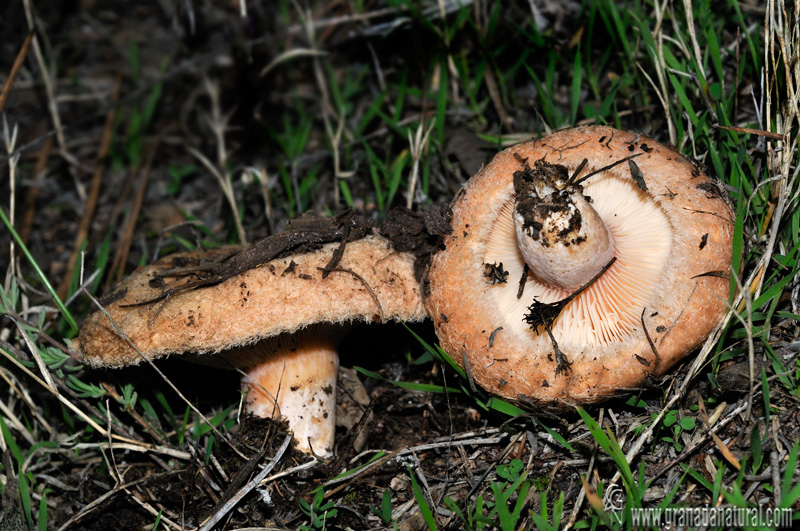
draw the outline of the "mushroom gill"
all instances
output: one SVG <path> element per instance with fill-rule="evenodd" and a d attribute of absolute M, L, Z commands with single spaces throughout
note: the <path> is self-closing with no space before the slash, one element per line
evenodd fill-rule
<path fill-rule="evenodd" d="M 672 229 L 664 211 L 634 184 L 608 171 L 589 179 L 583 188 L 584 194 L 592 199 L 591 203 L 613 238 L 615 261 L 604 274 L 567 304 L 553 324 L 552 331 L 559 345 L 566 347 L 585 345 L 596 347 L 610 344 L 630 335 L 639 324 L 641 311 L 659 285 L 672 243 Z M 573 290 L 550 284 L 540 279 L 534 268 L 529 266 L 522 296 L 518 298 L 518 284 L 526 264 L 518 243 L 513 217 L 515 199 L 513 195 L 501 207 L 486 245 L 483 263 L 501 263 L 508 272 L 508 282 L 493 284 L 487 291 L 507 318 L 507 326 L 519 334 L 537 335 L 522 319 L 535 299 L 544 303 L 551 303 L 567 298 Z"/>

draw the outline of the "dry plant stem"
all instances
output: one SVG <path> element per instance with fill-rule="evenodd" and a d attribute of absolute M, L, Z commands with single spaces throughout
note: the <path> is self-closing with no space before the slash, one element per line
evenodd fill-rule
<path fill-rule="evenodd" d="M 26 440 L 29 445 L 33 446 L 36 442 L 33 436 L 20 419 L 16 416 L 11 408 L 0 400 L 0 412 L 5 417 L 5 421 L 9 428 L 16 430 Z"/>
<path fill-rule="evenodd" d="M 121 442 L 114 442 L 114 449 L 143 453 L 152 453 L 162 455 L 173 458 L 188 461 L 194 458 L 192 454 L 167 447 L 151 445 L 136 441 L 132 441 L 136 444 Z M 109 448 L 107 441 L 100 443 L 81 443 L 70 445 L 63 443 L 59 449 L 80 450 L 103 450 Z M 118 441 L 122 438 L 112 434 L 112 437 Z"/>
<path fill-rule="evenodd" d="M 738 320 L 745 330 L 747 336 L 749 379 L 749 397 L 747 401 L 747 408 L 745 418 L 748 422 L 751 416 L 752 404 L 756 392 L 754 366 L 755 368 L 755 356 L 753 336 L 752 300 L 750 290 L 744 289 L 738 276 L 734 275 L 732 277 L 736 284 L 738 291 L 742 294 L 745 305 L 746 320 L 732 307 L 730 307 L 730 313 Z"/>
<path fill-rule="evenodd" d="M 128 488 L 124 488 L 125 492 L 128 493 L 130 498 L 153 516 L 157 518 L 172 529 L 176 531 L 183 531 L 183 527 L 174 522 L 163 514 L 163 511 L 158 511 L 149 504 L 141 499 L 137 493 L 131 493 Z"/>
<path fill-rule="evenodd" d="M 41 355 L 37 346 L 25 329 L 20 323 L 15 321 L 15 323 L 27 346 L 44 380 L 54 393 L 60 395 L 54 381 L 53 380 L 46 365 L 41 357 Z"/>
<path fill-rule="evenodd" d="M 693 15 L 693 7 L 692 0 L 683 0 L 683 4 L 686 18 L 686 21 L 690 37 L 694 54 L 693 58 L 695 63 L 700 70 L 702 76 L 705 80 L 707 77 L 704 68 L 703 54 L 701 53 L 696 34 Z"/>
<path fill-rule="evenodd" d="M 35 23 L 32 12 L 31 0 L 23 0 L 24 7 L 28 25 L 30 30 L 34 35 L 32 44 L 37 63 L 40 69 L 47 96 L 48 106 L 56 133 L 60 153 L 72 166 L 78 166 L 77 160 L 69 153 L 63 132 L 63 127 L 61 121 L 55 94 L 55 88 L 45 61 L 38 39 L 35 34 Z M 78 194 L 82 199 L 85 195 L 85 191 L 76 179 L 76 186 Z"/>
<path fill-rule="evenodd" d="M 102 183 L 106 168 L 106 158 L 108 154 L 113 130 L 113 126 L 117 113 L 116 103 L 119 97 L 122 76 L 120 72 L 116 78 L 110 100 L 112 105 L 108 111 L 101 140 L 96 159 L 96 164 L 84 209 L 84 213 L 74 243 L 72 253 L 66 267 L 62 280 L 57 293 L 62 300 L 66 298 L 70 287 L 75 266 L 79 257 L 79 252 L 87 239 L 99 198 Z M 51 141 L 48 141 L 46 145 L 50 145 Z"/>
<path fill-rule="evenodd" d="M 22 387 L 22 389 L 8 376 L 13 373 L 8 372 L 8 375 L 5 370 L 0 370 L 0 378 L 5 381 L 8 386 L 30 410 L 32 414 L 47 432 L 52 436 L 55 432 L 53 428 L 34 404 L 27 392 L 27 388 Z M 29 430 L 26 429 L 24 433 L 29 433 Z"/>
<path fill-rule="evenodd" d="M 215 136 L 217 147 L 217 168 L 213 167 L 207 160 L 200 159 L 208 168 L 217 179 L 230 206 L 235 222 L 238 235 L 241 243 L 247 243 L 245 232 L 243 228 L 236 203 L 233 187 L 231 174 L 227 169 L 227 162 L 228 158 L 225 141 L 225 134 L 231 114 L 223 116 L 220 104 L 220 93 L 218 84 L 204 77 L 204 85 L 211 101 L 211 116 L 206 119 Z"/>
<path fill-rule="evenodd" d="M 413 161 L 406 205 L 406 208 L 411 209 L 413 205 L 416 185 L 418 180 L 419 170 L 419 164 L 422 153 L 426 147 L 428 142 L 429 136 L 436 122 L 432 120 L 423 136 L 424 117 L 420 122 L 413 139 L 410 130 L 408 133 L 408 140 Z"/>
<path fill-rule="evenodd" d="M 109 452 L 111 456 L 111 464 L 108 463 L 104 452 L 102 455 L 106 461 L 106 465 L 109 471 L 110 476 L 115 480 L 115 486 L 122 483 L 122 477 L 119 471 L 114 453 L 113 441 L 110 436 L 112 424 L 109 403 L 110 403 L 107 398 L 105 401 L 106 408 L 107 430 L 108 435 L 107 438 Z"/>
<path fill-rule="evenodd" d="M 485 81 L 493 104 L 507 132 L 513 133 L 514 129 L 512 120 L 505 108 L 496 79 L 494 71 L 489 62 L 489 66 L 485 71 Z"/>
<path fill-rule="evenodd" d="M 160 142 L 160 138 L 158 138 L 151 144 L 146 161 L 141 171 L 140 184 L 129 213 L 127 223 L 121 237 L 110 269 L 110 273 L 103 289 L 107 292 L 112 284 L 119 281 L 124 273 L 125 267 L 133 238 L 137 220 L 144 201 L 144 197 L 150 178 L 152 164 L 159 147 Z"/>
<path fill-rule="evenodd" d="M 568 522 L 567 528 L 572 528 L 577 518 L 586 496 L 586 492 L 584 489 L 580 489 Z M 592 451 L 588 466 L 586 470 L 586 476 L 590 477 L 594 469 L 599 445 L 595 445 L 592 450 Z M 605 409 L 603 408 L 600 413 L 600 419 L 602 419 L 602 414 Z M 602 420 L 599 420 L 598 424 L 602 426 Z M 607 495 L 611 490 L 609 489 L 605 491 Z"/>
<path fill-rule="evenodd" d="M 294 48 L 282 53 L 274 59 L 260 72 L 260 76 L 264 76 L 269 72 L 284 62 L 285 62 L 298 57 L 318 57 L 327 55 L 327 52 L 322 51 L 311 48 Z"/>
<path fill-rule="evenodd" d="M 677 142 L 677 133 L 671 116 L 670 107 L 668 103 L 669 97 L 669 93 L 666 86 L 666 77 L 664 72 L 666 68 L 666 64 L 663 52 L 663 39 L 662 24 L 664 13 L 667 7 L 667 0 L 665 0 L 663 5 L 660 9 L 656 1 L 656 18 L 657 22 L 656 27 L 653 33 L 653 37 L 657 48 L 651 51 L 654 69 L 658 78 L 658 87 L 641 65 L 637 64 L 640 70 L 654 89 L 664 111 L 669 133 L 670 143 L 676 146 Z"/>
<path fill-rule="evenodd" d="M 238 236 L 242 243 L 246 243 L 246 236 L 242 225 L 238 215 L 238 211 L 230 177 L 223 176 L 219 169 L 214 166 L 203 154 L 194 148 L 190 147 L 187 149 L 197 160 L 201 162 L 212 175 L 216 178 L 231 209 L 235 222 Z"/>
<path fill-rule="evenodd" d="M 3 117 L 3 137 L 5 142 L 6 150 L 9 155 L 9 217 L 10 223 L 13 227 L 15 220 L 15 206 L 16 202 L 15 198 L 16 184 L 16 170 L 19 159 L 19 155 L 13 155 L 18 130 L 15 124 L 12 132 L 9 131 L 8 123 L 4 114 Z M 15 243 L 14 238 L 9 238 L 9 274 L 7 280 L 16 276 Z"/>
<path fill-rule="evenodd" d="M 203 524 L 198 531 L 210 531 L 214 526 L 218 522 L 234 508 L 242 498 L 258 486 L 274 468 L 280 461 L 292 440 L 292 436 L 287 436 L 273 458 L 271 459 L 269 464 L 258 473 L 214 514 L 208 519 Z"/>
<path fill-rule="evenodd" d="M 35 34 L 33 31 L 30 31 L 23 44 L 17 56 L 6 81 L 0 93 L 0 113 L 2 112 L 13 88 L 17 76 L 23 64 Z"/>
<path fill-rule="evenodd" d="M 333 150 L 335 170 L 333 179 L 334 205 L 338 206 L 340 201 L 339 178 L 339 155 L 338 150 L 341 131 L 334 135 L 330 120 L 338 118 L 332 106 L 328 89 L 321 63 L 321 56 L 326 54 L 318 49 L 311 11 L 305 11 L 296 3 L 294 3 L 302 21 L 307 39 L 311 47 L 316 53 L 311 55 L 315 80 L 322 97 L 322 113 L 326 134 L 331 144 Z M 342 115 L 339 119 L 341 129 L 344 123 L 344 118 Z"/>

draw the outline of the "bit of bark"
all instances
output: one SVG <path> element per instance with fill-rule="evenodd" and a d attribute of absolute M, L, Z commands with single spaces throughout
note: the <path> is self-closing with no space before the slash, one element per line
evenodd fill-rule
<path fill-rule="evenodd" d="M 503 264 L 501 261 L 498 265 L 496 262 L 492 264 L 484 263 L 484 275 L 489 282 L 493 285 L 500 283 L 507 283 L 509 272 L 503 269 Z"/>
<path fill-rule="evenodd" d="M 489 340 L 489 347 L 492 348 L 495 340 L 496 335 L 501 331 L 503 330 L 503 327 L 497 327 L 491 334 Z"/>
<path fill-rule="evenodd" d="M 647 308 L 643 308 L 642 313 L 640 318 L 641 322 L 646 338 L 651 349 L 655 357 L 656 367 L 658 366 L 660 359 L 658 352 L 654 343 L 652 340 L 644 321 L 644 315 Z M 649 367 L 650 363 L 645 360 L 637 355 L 638 360 Z"/>
<path fill-rule="evenodd" d="M 529 270 L 529 267 L 527 263 L 523 263 L 523 269 L 522 274 L 519 281 L 519 285 L 517 293 L 517 299 L 521 298 L 523 294 Z"/>
<path fill-rule="evenodd" d="M 647 185 L 646 185 L 642 171 L 634 161 L 629 159 L 628 162 L 631 174 L 633 179 L 639 188 L 643 191 L 647 191 L 648 189 Z"/>
<path fill-rule="evenodd" d="M 155 298 L 123 306 L 124 307 L 148 304 L 162 300 L 181 292 L 218 284 L 246 271 L 257 267 L 273 260 L 316 250 L 325 244 L 340 241 L 354 241 L 367 236 L 373 224 L 364 217 L 349 211 L 329 219 L 303 219 L 294 221 L 287 230 L 261 240 L 244 250 L 220 261 L 214 260 L 206 264 L 191 265 L 173 270 L 166 270 L 158 274 L 162 277 L 183 276 L 189 274 L 196 276 L 197 280 L 165 290 Z"/>

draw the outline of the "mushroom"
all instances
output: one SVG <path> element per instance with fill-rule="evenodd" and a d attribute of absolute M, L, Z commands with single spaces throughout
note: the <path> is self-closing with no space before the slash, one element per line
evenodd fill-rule
<path fill-rule="evenodd" d="M 414 255 L 395 251 L 384 238 L 372 235 L 347 243 L 335 269 L 328 266 L 343 244 L 330 242 L 317 250 L 279 258 L 241 272 L 221 282 L 196 289 L 181 289 L 198 283 L 195 274 L 165 281 L 173 272 L 207 270 L 207 263 L 226 263 L 230 248 L 177 254 L 139 270 L 124 281 L 105 306 L 113 320 L 142 354 L 151 359 L 172 355 L 185 355 L 197 361 L 212 360 L 244 371 L 245 411 L 264 417 L 281 416 L 287 419 L 301 450 L 326 457 L 333 452 L 338 361 L 337 345 L 349 324 L 358 321 L 421 321 L 425 316 L 413 270 Z M 97 311 L 87 318 L 80 332 L 80 349 L 86 363 L 96 367 L 120 367 L 139 363 L 144 360 L 116 330 L 105 314 Z"/>
<path fill-rule="evenodd" d="M 452 233 L 444 238 L 443 249 L 433 257 L 429 271 L 425 303 L 443 348 L 486 390 L 508 400 L 560 410 L 573 405 L 592 403 L 639 388 L 649 376 L 660 376 L 708 337 L 725 313 L 729 290 L 734 215 L 718 185 L 676 152 L 642 135 L 596 126 L 566 130 L 504 150 L 466 184 L 453 203 Z"/>

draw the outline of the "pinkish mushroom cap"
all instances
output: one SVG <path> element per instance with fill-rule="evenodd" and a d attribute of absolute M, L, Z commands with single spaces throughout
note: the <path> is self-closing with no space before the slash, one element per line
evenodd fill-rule
<path fill-rule="evenodd" d="M 323 272 L 339 243 L 327 244 L 317 251 L 276 259 L 214 285 L 180 292 L 165 300 L 143 305 L 131 305 L 155 299 L 166 290 L 190 281 L 191 277 L 168 279 L 166 286 L 160 273 L 180 265 L 198 264 L 230 251 L 222 250 L 181 253 L 136 271 L 119 286 L 117 299 L 106 306 L 112 318 L 144 356 L 151 359 L 182 354 L 209 359 L 213 357 L 247 372 L 242 384 L 247 391 L 246 410 L 261 416 L 281 415 L 287 418 L 301 449 L 321 455 L 332 454 L 335 423 L 335 403 L 338 362 L 337 346 L 346 325 L 358 322 L 421 321 L 425 316 L 413 270 L 414 256 L 394 251 L 385 238 L 369 236 L 347 244 L 337 268 L 324 279 Z M 140 363 L 144 360 L 115 330 L 104 313 L 96 311 L 85 320 L 80 333 L 80 348 L 86 363 L 96 367 L 119 367 Z"/>
<path fill-rule="evenodd" d="M 460 365 L 467 364 L 475 381 L 492 393 L 516 402 L 535 402 L 552 409 L 594 402 L 639 388 L 649 375 L 661 375 L 705 340 L 723 318 L 728 300 L 734 214 L 716 184 L 679 154 L 645 136 L 604 127 L 583 127 L 560 132 L 504 150 L 468 182 L 453 204 L 452 234 L 444 238 L 444 249 L 434 256 L 429 273 L 429 295 L 425 301 L 442 345 Z"/>

